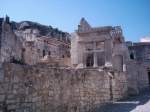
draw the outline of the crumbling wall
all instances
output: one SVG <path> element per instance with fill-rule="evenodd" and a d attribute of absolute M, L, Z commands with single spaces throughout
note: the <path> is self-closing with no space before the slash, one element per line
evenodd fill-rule
<path fill-rule="evenodd" d="M 130 61 L 126 64 L 128 64 L 127 69 L 127 73 L 128 89 L 128 93 L 131 94 L 138 94 L 140 90 L 144 89 L 144 88 L 148 87 L 148 75 L 146 71 L 146 70 L 142 64 L 134 61 Z"/>
<path fill-rule="evenodd" d="M 24 63 L 28 64 L 29 65 L 33 65 L 38 63 L 40 59 L 40 51 L 37 50 L 36 46 L 34 41 L 26 41 L 25 43 L 24 41 L 24 46 L 23 59 Z"/>
<path fill-rule="evenodd" d="M 111 82 L 109 74 L 105 71 L 101 71 L 89 69 L 82 69 L 74 70 L 76 69 L 58 68 L 45 66 L 41 65 L 31 66 L 8 64 L 3 64 L 3 70 L 4 74 L 3 78 L 0 82 L 0 109 L 5 109 L 14 111 L 18 112 L 22 112 L 25 110 L 29 112 L 93 112 L 97 110 L 95 109 L 101 105 L 101 104 L 106 103 L 112 100 L 112 98 L 120 99 L 122 95 L 119 88 L 120 81 L 125 79 L 120 79 L 121 75 L 114 74 L 113 81 Z M 114 85 L 117 87 L 113 89 Z M 115 78 L 119 75 L 118 79 Z M 112 95 L 115 94 L 115 97 Z"/>
<path fill-rule="evenodd" d="M 127 97 L 128 93 L 127 89 L 128 91 L 127 80 L 126 73 L 124 72 L 117 72 L 115 73 L 114 71 L 114 77 L 112 81 L 112 88 L 113 100 L 118 100 L 124 98 L 122 97 Z"/>
<path fill-rule="evenodd" d="M 2 28 L 1 40 L 0 41 L 1 41 L 0 56 L 0 62 L 10 62 L 10 61 L 12 58 L 17 60 L 21 60 L 21 54 L 22 44 L 19 39 L 20 38 L 17 38 L 13 31 L 11 27 L 11 24 L 9 22 L 3 21 Z"/>

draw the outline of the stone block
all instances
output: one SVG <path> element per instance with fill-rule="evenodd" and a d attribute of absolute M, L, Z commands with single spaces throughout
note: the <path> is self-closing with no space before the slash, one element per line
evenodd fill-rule
<path fill-rule="evenodd" d="M 5 97 L 4 93 L 3 95 L 1 94 L 0 94 L 0 102 L 4 101 Z"/>
<path fill-rule="evenodd" d="M 17 108 L 17 105 L 13 104 L 9 104 L 8 106 L 8 110 L 12 110 Z"/>

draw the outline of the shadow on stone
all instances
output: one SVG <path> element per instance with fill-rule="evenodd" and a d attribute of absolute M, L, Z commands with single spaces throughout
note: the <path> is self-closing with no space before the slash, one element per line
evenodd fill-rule
<path fill-rule="evenodd" d="M 149 88 L 145 90 L 144 90 L 138 95 L 129 97 L 126 99 L 121 100 L 113 103 L 111 104 L 109 104 L 102 106 L 98 109 L 97 108 L 97 112 L 130 112 L 132 111 L 138 106 L 146 104 L 150 99 L 150 88 Z"/>

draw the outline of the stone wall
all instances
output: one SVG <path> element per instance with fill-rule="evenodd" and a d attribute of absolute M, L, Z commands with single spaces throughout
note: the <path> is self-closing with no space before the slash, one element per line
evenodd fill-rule
<path fill-rule="evenodd" d="M 126 95 L 126 90 L 127 85 L 123 74 L 113 73 L 106 71 L 101 71 L 93 69 L 77 69 L 79 70 L 64 68 L 52 67 L 39 65 L 33 66 L 29 66 L 9 64 L 5 63 L 2 67 L 1 72 L 2 76 L 0 82 L 0 109 L 2 110 L 6 109 L 7 110 L 11 110 L 17 112 L 23 112 L 24 109 L 27 112 L 94 112 L 97 107 L 104 103 L 108 103 L 114 99 L 119 99 Z"/>
<path fill-rule="evenodd" d="M 40 53 L 38 54 L 39 51 L 36 49 L 38 49 L 35 42 L 33 41 L 26 41 L 25 43 L 24 41 L 24 46 L 23 59 L 24 63 L 29 64 L 27 65 L 32 65 L 37 64 L 42 56 L 41 57 L 42 53 L 40 56 Z"/>
<path fill-rule="evenodd" d="M 127 73 L 128 89 L 128 93 L 131 94 L 135 94 L 139 93 L 140 90 L 144 88 L 148 87 L 148 76 L 147 71 L 143 65 L 142 64 L 135 61 L 130 61 L 126 64 L 128 65 L 127 68 Z"/>
<path fill-rule="evenodd" d="M 113 74 L 115 75 L 114 76 L 112 82 L 112 89 L 113 99 L 114 101 L 117 100 L 124 98 L 128 96 L 128 92 L 127 89 L 128 91 L 127 80 L 126 73 L 122 72 L 118 72 L 120 73 L 117 72 Z"/>

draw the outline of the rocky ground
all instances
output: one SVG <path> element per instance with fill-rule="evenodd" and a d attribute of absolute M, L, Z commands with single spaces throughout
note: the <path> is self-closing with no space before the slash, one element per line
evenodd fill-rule
<path fill-rule="evenodd" d="M 117 102 L 113 102 L 115 103 L 104 106 L 97 111 L 100 112 L 150 112 L 150 88 L 148 88 L 148 89 L 140 93 L 139 95 L 130 97 L 124 100 L 119 101 Z"/>

